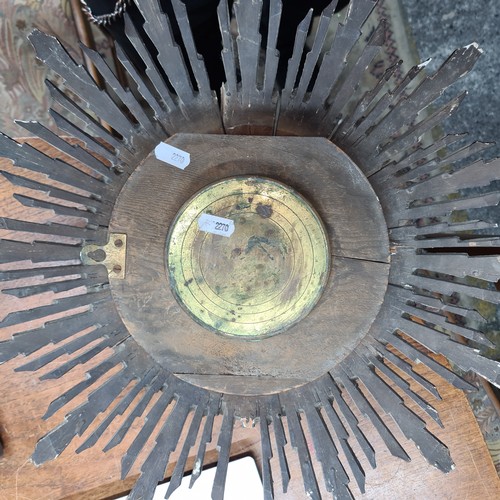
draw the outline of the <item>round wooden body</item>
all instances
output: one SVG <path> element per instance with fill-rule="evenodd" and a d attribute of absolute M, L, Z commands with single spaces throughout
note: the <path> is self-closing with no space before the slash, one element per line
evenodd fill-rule
<path fill-rule="evenodd" d="M 196 385 L 226 393 L 256 395 L 283 391 L 315 379 L 334 367 L 363 339 L 378 313 L 386 290 L 389 267 L 389 247 L 385 221 L 377 198 L 366 178 L 349 157 L 324 138 L 270 137 L 250 137 L 180 134 L 167 141 L 190 154 L 191 162 L 184 171 L 158 160 L 152 153 L 137 169 L 125 185 L 115 205 L 110 231 L 127 234 L 125 279 L 110 279 L 113 295 L 122 319 L 137 342 L 159 362 L 179 377 Z M 331 254 L 330 271 L 324 281 L 317 281 L 318 295 L 310 308 L 294 322 L 279 330 L 279 335 L 258 336 L 258 341 L 220 333 L 214 324 L 207 328 L 182 304 L 168 268 L 168 237 L 181 208 L 191 197 L 211 184 L 241 176 L 249 176 L 270 179 L 290 188 L 309 201 L 322 222 Z M 248 275 L 248 282 L 252 282 L 254 275 Z"/>

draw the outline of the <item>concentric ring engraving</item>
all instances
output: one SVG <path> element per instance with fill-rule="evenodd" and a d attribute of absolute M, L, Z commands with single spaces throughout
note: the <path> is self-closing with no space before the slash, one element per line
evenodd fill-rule
<path fill-rule="evenodd" d="M 167 241 L 167 266 L 173 292 L 179 302 L 195 320 L 204 326 L 217 332 L 247 338 L 261 338 L 281 332 L 302 319 L 314 306 L 319 299 L 327 281 L 330 265 L 330 254 L 327 235 L 318 214 L 303 197 L 282 183 L 261 177 L 246 176 L 222 180 L 203 189 L 192 197 L 180 210 L 172 225 Z M 235 232 L 229 237 L 200 230 L 198 220 L 205 213 L 234 221 Z"/>

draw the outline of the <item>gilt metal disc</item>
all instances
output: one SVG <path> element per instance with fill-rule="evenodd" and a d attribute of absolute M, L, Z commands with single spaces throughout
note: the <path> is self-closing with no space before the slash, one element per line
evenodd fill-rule
<path fill-rule="evenodd" d="M 217 332 L 249 339 L 256 339 L 280 333 L 306 316 L 319 299 L 327 282 L 330 259 L 328 240 L 321 220 L 311 205 L 294 190 L 274 180 L 256 177 L 236 177 L 211 184 L 195 195 L 182 207 L 173 223 L 167 243 L 167 264 L 172 288 L 179 303 L 185 307 L 194 319 L 204 326 Z"/>

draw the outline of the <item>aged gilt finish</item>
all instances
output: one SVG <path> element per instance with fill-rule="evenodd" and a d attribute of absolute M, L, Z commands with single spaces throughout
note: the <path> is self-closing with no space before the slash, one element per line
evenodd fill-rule
<path fill-rule="evenodd" d="M 38 465 L 56 458 L 77 438 L 77 454 L 96 444 L 108 451 L 129 437 L 136 417 L 146 416 L 122 457 L 122 477 L 138 462 L 142 472 L 129 498 L 152 498 L 157 483 L 162 480 L 172 451 L 181 448 L 167 495 L 178 487 L 192 446 L 197 457 L 193 481 L 201 474 L 207 443 L 217 441 L 218 461 L 212 497 L 222 499 L 234 425 L 256 425 L 261 435 L 264 497 L 273 498 L 273 477 L 279 474 L 285 492 L 290 479 L 289 456 L 298 454 L 306 497 L 320 499 L 320 485 L 336 497 L 345 499 L 364 491 L 365 469 L 376 465 L 375 450 L 359 426 L 356 414 L 365 414 L 391 453 L 407 461 L 411 440 L 430 464 L 447 473 L 454 466 L 447 448 L 427 428 L 428 418 L 441 422 L 432 402 L 440 396 L 433 384 L 413 370 L 412 362 L 423 362 L 457 388 L 472 388 L 460 375 L 470 369 L 498 386 L 500 365 L 484 356 L 500 299 L 498 247 L 499 162 L 474 159 L 487 144 L 468 141 L 464 134 L 448 135 L 435 128 L 458 107 L 464 95 L 434 104 L 444 90 L 470 71 L 482 51 L 474 44 L 456 50 L 432 76 L 419 64 L 398 80 L 396 66 L 386 68 L 371 89 L 362 92 L 359 82 L 384 40 L 384 24 L 362 35 L 362 28 L 377 0 L 352 0 L 333 37 L 326 37 L 337 1 L 325 8 L 306 46 L 312 11 L 298 25 L 291 59 L 282 61 L 276 48 L 284 5 L 276 0 L 220 2 L 217 11 L 223 49 L 220 56 L 225 75 L 221 88 L 212 91 L 204 60 L 199 57 L 184 3 L 172 0 L 174 16 L 168 18 L 157 0 L 135 2 L 144 22 L 136 24 L 125 14 L 125 34 L 131 45 L 117 50 L 131 85 L 125 89 L 97 52 L 83 48 L 107 83 L 108 90 L 99 89 L 84 68 L 75 63 L 57 40 L 38 31 L 29 35 L 38 56 L 65 84 L 46 83 L 54 101 L 51 113 L 60 131 L 56 133 L 36 122 L 19 123 L 63 154 L 55 159 L 29 145 L 0 134 L 0 153 L 12 160 L 16 170 L 2 173 L 21 193 L 14 196 L 29 212 L 46 213 L 45 223 L 8 217 L 0 218 L 0 278 L 3 293 L 28 301 L 30 307 L 13 312 L 0 321 L 0 328 L 16 327 L 13 335 L 0 343 L 0 363 L 25 355 L 26 363 L 16 360 L 18 370 L 36 371 L 45 366 L 44 378 L 60 378 L 80 363 L 88 369 L 85 377 L 48 405 L 47 419 L 88 388 L 88 401 L 67 411 L 66 417 L 37 443 L 31 460 Z M 331 272 L 322 274 L 304 257 L 302 270 L 317 278 L 317 294 L 287 328 L 274 325 L 255 341 L 244 339 L 191 310 L 180 290 L 175 261 L 178 224 L 189 214 L 180 208 L 197 193 L 210 194 L 219 183 L 240 182 L 241 176 L 262 181 L 308 200 L 310 230 L 323 242 L 307 248 L 324 251 L 318 263 Z M 191 162 L 184 172 L 155 158 L 153 150 L 162 141 L 191 154 Z M 98 262 L 117 234 L 126 236 L 123 275 Z M 180 257 L 180 264 L 206 266 L 209 248 L 188 229 L 182 236 L 198 252 L 199 260 Z M 217 247 L 218 268 L 255 235 L 252 229 L 235 248 Z M 252 283 L 251 266 L 224 269 L 234 286 L 245 272 Z M 406 440 L 397 438 L 380 414 L 390 415 Z M 261 197 L 261 216 L 268 214 L 262 187 L 255 186 L 254 199 Z M 451 364 L 440 364 L 429 352 L 442 353 Z M 206 282 L 217 288 L 219 276 L 208 273 Z M 424 398 L 414 392 L 415 383 L 425 390 Z M 285 255 L 280 245 L 271 256 Z M 433 129 L 433 143 L 423 141 Z M 86 106 L 73 102 L 77 94 Z M 304 245 L 305 232 L 296 237 Z M 285 203 L 275 212 L 286 213 Z"/>
<path fill-rule="evenodd" d="M 223 180 L 208 186 L 185 203 L 173 221 L 167 243 L 167 264 L 171 285 L 178 302 L 185 307 L 191 316 L 201 324 L 216 332 L 255 340 L 284 331 L 307 315 L 319 299 L 328 279 L 330 260 L 328 241 L 321 220 L 309 203 L 297 193 L 286 186 L 270 179 L 255 177 L 237 177 Z M 233 221 L 234 226 L 222 221 L 215 220 L 214 233 L 200 229 L 198 220 L 205 214 Z"/>

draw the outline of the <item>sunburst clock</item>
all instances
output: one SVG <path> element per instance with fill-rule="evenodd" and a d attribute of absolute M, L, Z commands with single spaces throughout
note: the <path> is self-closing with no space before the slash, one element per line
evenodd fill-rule
<path fill-rule="evenodd" d="M 412 68 L 399 83 L 393 78 L 400 65 L 388 68 L 370 91 L 360 91 L 361 78 L 385 39 L 383 22 L 366 39 L 359 34 L 376 0 L 353 0 L 329 47 L 324 46 L 336 0 L 322 13 L 310 50 L 305 45 L 312 12 L 298 26 L 283 86 L 276 85 L 280 56 L 276 49 L 282 4 L 273 0 L 262 17 L 263 1 L 235 1 L 231 13 L 225 0 L 218 7 L 225 79 L 219 95 L 211 90 L 205 64 L 197 52 L 184 3 L 172 0 L 174 16 L 169 18 L 154 0 L 136 3 L 145 23 L 138 27 L 125 14 L 125 33 L 133 48 L 117 50 L 131 86 L 124 88 L 97 52 L 83 48 L 108 85 L 100 90 L 83 67 L 76 64 L 55 38 L 36 31 L 29 35 L 39 59 L 63 78 L 64 92 L 48 81 L 59 136 L 35 121 L 20 124 L 73 160 L 53 159 L 31 146 L 0 135 L 0 152 L 17 166 L 47 177 L 2 173 L 15 186 L 30 188 L 34 196 L 16 196 L 20 203 L 70 217 L 68 224 L 39 223 L 3 218 L 0 223 L 11 235 L 0 242 L 1 281 L 37 278 L 36 284 L 3 288 L 3 293 L 27 298 L 45 292 L 73 292 L 61 299 L 7 315 L 0 327 L 18 326 L 19 333 L 0 343 L 0 361 L 31 355 L 22 369 L 34 371 L 64 355 L 68 357 L 43 378 L 62 377 L 74 367 L 106 352 L 108 357 L 87 371 L 86 378 L 48 405 L 48 417 L 92 386 L 88 401 L 69 412 L 63 422 L 39 440 L 31 460 L 37 465 L 55 458 L 102 413 L 100 421 L 77 451 L 102 443 L 108 426 L 120 422 L 105 451 L 123 440 L 135 418 L 147 412 L 145 421 L 121 460 L 123 477 L 140 457 L 142 473 L 128 498 L 151 498 L 176 446 L 182 447 L 167 495 L 179 485 L 190 449 L 201 434 L 193 476 L 198 478 L 216 418 L 222 420 L 217 438 L 218 460 L 212 497 L 222 499 L 235 419 L 259 427 L 262 445 L 264 498 L 274 497 L 270 458 L 277 453 L 284 489 L 290 481 L 287 452 L 298 453 L 307 498 L 320 498 L 319 480 L 337 498 L 351 498 L 350 481 L 365 489 L 360 453 L 375 467 L 375 450 L 359 427 L 353 407 L 369 418 L 392 454 L 408 460 L 407 452 L 377 413 L 388 413 L 431 465 L 448 472 L 453 466 L 448 450 L 400 397 L 399 390 L 439 422 L 439 417 L 429 401 L 438 394 L 432 384 L 414 371 L 408 360 L 422 362 L 458 388 L 470 387 L 456 370 L 473 371 L 497 385 L 500 364 L 481 355 L 479 347 L 492 345 L 485 334 L 489 322 L 481 316 L 482 305 L 498 308 L 498 246 L 499 163 L 469 159 L 486 145 L 435 130 L 458 106 L 464 95 L 433 105 L 446 88 L 470 70 L 481 53 L 475 44 L 456 50 L 431 77 L 421 65 Z M 402 373 L 426 390 L 427 400 L 413 392 Z M 440 364 L 430 353 L 443 354 L 451 364 Z M 31 233 L 31 241 L 15 241 L 18 234 Z M 148 456 L 139 454 L 149 442 L 154 443 Z M 174 26 L 183 39 L 173 38 Z M 142 58 L 143 69 L 133 65 Z"/>

